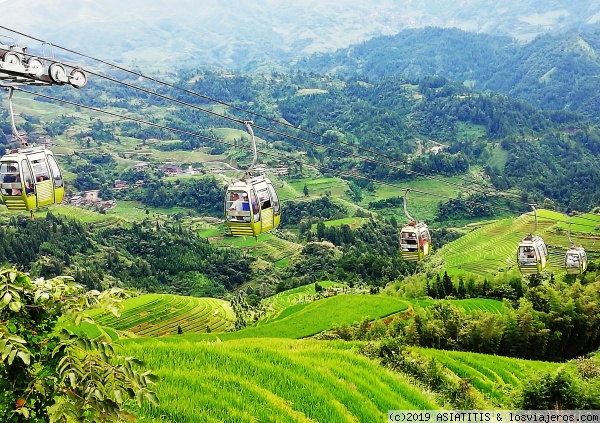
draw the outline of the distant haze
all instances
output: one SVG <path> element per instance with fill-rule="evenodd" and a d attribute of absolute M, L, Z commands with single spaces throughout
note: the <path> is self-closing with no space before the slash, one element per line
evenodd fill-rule
<path fill-rule="evenodd" d="M 293 2 L 273 0 L 233 0 L 226 2 L 218 0 L 180 0 L 176 2 L 161 0 L 65 0 L 49 2 L 45 0 L 0 0 L 1 26 L 108 61 L 135 64 L 163 69 L 208 65 L 240 70 L 275 68 L 277 63 L 291 61 L 315 52 L 328 52 L 367 40 L 375 36 L 395 34 L 404 29 L 428 26 L 455 27 L 468 31 L 510 36 L 523 40 L 529 40 L 543 32 L 556 32 L 574 28 L 585 29 L 600 23 L 600 0 L 580 1 L 486 0 L 306 0 Z M 35 49 L 40 44 L 0 29 L 0 35 L 15 37 L 19 44 Z"/>

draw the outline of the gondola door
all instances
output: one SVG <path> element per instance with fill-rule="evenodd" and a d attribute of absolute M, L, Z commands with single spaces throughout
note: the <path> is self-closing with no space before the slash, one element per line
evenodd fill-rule
<path fill-rule="evenodd" d="M 33 181 L 36 200 L 37 201 L 36 208 L 41 207 L 55 203 L 54 188 L 54 183 L 50 176 L 50 173 L 46 159 L 46 155 L 44 151 L 36 152 L 27 154 L 27 159 L 31 165 L 31 168 L 33 172 Z"/>
<path fill-rule="evenodd" d="M 53 182 L 54 200 L 55 203 L 59 203 L 63 201 L 64 195 L 64 182 L 61 170 L 55 157 L 50 150 L 45 150 L 46 157 L 48 165 L 50 171 L 50 175 Z"/>

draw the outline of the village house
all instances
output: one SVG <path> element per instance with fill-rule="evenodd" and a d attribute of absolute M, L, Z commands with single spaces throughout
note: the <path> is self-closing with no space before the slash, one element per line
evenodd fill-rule
<path fill-rule="evenodd" d="M 147 162 L 139 162 L 135 165 L 133 166 L 133 170 L 137 172 L 144 171 L 146 171 L 149 167 L 149 163 Z"/>
<path fill-rule="evenodd" d="M 116 189 L 120 189 L 127 188 L 128 186 L 127 182 L 123 180 L 115 180 L 113 184 L 113 187 Z"/>

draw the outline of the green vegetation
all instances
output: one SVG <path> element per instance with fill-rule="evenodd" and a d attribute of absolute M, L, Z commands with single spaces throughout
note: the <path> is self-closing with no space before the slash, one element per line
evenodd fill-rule
<path fill-rule="evenodd" d="M 459 239 L 444 246 L 436 255 L 443 261 L 442 267 L 451 275 L 458 275 L 468 273 L 490 277 L 516 266 L 516 252 L 519 241 L 527 234 L 533 230 L 534 221 L 532 215 L 523 215 L 516 219 L 510 218 L 500 220 L 472 231 Z M 562 231 L 557 234 L 554 228 L 558 220 L 565 220 L 564 215 L 543 210 L 538 210 L 538 228 L 536 233 L 542 236 L 548 245 L 551 254 L 548 270 L 557 274 L 564 273 L 564 267 L 562 255 L 570 245 L 566 232 Z M 585 223 L 588 232 L 592 231 L 596 237 L 573 236 L 574 241 L 582 245 L 590 251 L 594 251 L 594 244 L 600 231 L 591 229 L 589 220 Z"/>
<path fill-rule="evenodd" d="M 132 356 L 120 356 L 109 340 L 93 341 L 64 329 L 59 332 L 57 325 L 59 319 L 64 319 L 77 326 L 84 317 L 83 312 L 93 304 L 118 314 L 118 305 L 125 293 L 117 289 L 101 293 L 97 291 L 85 292 L 82 286 L 74 283 L 68 278 L 40 279 L 32 280 L 24 273 L 11 269 L 1 269 L 0 274 L 2 297 L 0 304 L 0 346 L 2 350 L 0 357 L 0 418 L 7 423 L 31 422 L 35 423 L 50 422 L 89 421 L 116 422 L 135 417 L 129 412 L 134 400 L 140 407 L 146 399 L 157 406 L 159 400 L 149 387 L 158 380 L 152 372 L 137 370 L 141 362 Z"/>
<path fill-rule="evenodd" d="M 276 417 L 281 422 L 337 422 L 358 421 L 363 422 L 384 421 L 387 409 L 434 409 L 439 407 L 435 400 L 415 386 L 405 377 L 390 372 L 352 351 L 352 346 L 333 342 L 260 339 L 247 339 L 223 342 L 209 343 L 177 338 L 130 340 L 123 344 L 127 353 L 142 357 L 163 380 L 156 388 L 161 402 L 160 407 L 144 408 L 143 413 L 155 421 L 192 422 L 227 422 L 260 420 L 269 421 Z"/>
<path fill-rule="evenodd" d="M 496 406 L 500 406 L 511 402 L 511 395 L 518 387 L 527 382 L 527 378 L 534 373 L 553 372 L 559 369 L 563 364 L 554 362 L 527 360 L 518 359 L 482 354 L 451 351 L 445 351 L 427 348 L 415 349 L 421 356 L 434 359 L 457 376 L 463 379 L 471 379 L 474 387 Z"/>
<path fill-rule="evenodd" d="M 48 212 L 45 217 L 32 220 L 22 217 L 13 217 L 4 220 L 5 224 L 0 230 L 0 262 L 7 262 L 22 266 L 27 269 L 33 269 L 42 276 L 51 277 L 63 274 L 66 270 L 89 289 L 99 289 L 116 281 L 122 286 L 163 292 L 167 291 L 182 294 L 202 296 L 224 294 L 225 290 L 241 284 L 249 273 L 250 259 L 239 250 L 214 247 L 206 239 L 197 237 L 192 231 L 175 222 L 145 219 L 140 223 L 135 221 L 130 228 L 111 223 L 111 219 L 98 221 L 95 226 L 89 226 L 74 219 L 67 219 Z"/>
<path fill-rule="evenodd" d="M 135 288 L 136 296 L 123 301 L 120 318 L 97 309 L 85 315 L 96 320 L 77 325 L 66 315 L 71 284 L 48 289 L 23 274 L 2 273 L 5 286 L 0 301 L 0 414 L 22 422 L 27 413 L 63 413 L 91 419 L 107 403 L 123 418 L 132 404 L 126 398 L 156 400 L 147 385 L 154 380 L 150 373 L 132 373 L 128 364 L 112 369 L 108 391 L 87 392 L 103 373 L 114 340 L 123 345 L 125 354 L 143 357 L 162 379 L 156 390 L 162 405 L 143 407 L 143 419 L 156 422 L 239 421 L 383 421 L 387 409 L 599 407 L 600 368 L 590 357 L 564 362 L 597 351 L 600 346 L 598 241 L 600 237 L 598 170 L 600 131 L 595 121 L 564 111 L 548 112 L 492 92 L 478 92 L 440 76 L 370 78 L 385 61 L 360 63 L 366 74 L 344 80 L 299 72 L 268 78 L 257 75 L 233 76 L 214 71 L 184 70 L 176 74 L 181 86 L 233 103 L 237 107 L 207 106 L 232 118 L 227 128 L 220 117 L 95 80 L 87 89 L 67 93 L 67 98 L 120 113 L 131 107 L 135 116 L 168 126 L 171 130 L 42 104 L 43 119 L 22 114 L 18 121 L 31 134 L 56 138 L 69 191 L 99 189 L 101 198 L 117 200 L 116 208 L 56 206 L 37 212 L 35 221 L 21 212 L 0 212 L 0 262 L 46 278 L 69 275 L 89 289 L 83 300 Z M 226 184 L 251 162 L 248 137 L 239 121 L 242 109 L 255 110 L 257 126 L 273 128 L 265 115 L 291 123 L 280 132 L 265 130 L 257 140 L 262 162 L 269 168 L 286 167 L 287 176 L 271 176 L 282 201 L 281 227 L 257 238 L 228 236 L 223 220 L 223 196 Z M 398 251 L 398 229 L 406 220 L 401 189 L 409 189 L 408 211 L 431 228 L 435 254 L 420 263 L 402 261 Z M 551 263 L 543 274 L 524 278 L 515 267 L 516 245 L 535 225 L 527 204 L 539 203 L 537 231 L 549 245 Z M 561 260 L 568 244 L 567 225 L 560 220 L 570 220 L 573 240 L 586 248 L 591 259 L 586 275 L 565 275 Z M 189 94 L 165 88 L 164 95 L 190 102 Z M 432 29 L 414 33 L 434 38 L 445 32 Z M 183 168 L 189 173 L 172 176 L 166 165 Z M 97 402 L 92 406 L 73 397 L 73 392 Z M 126 181 L 127 189 L 112 189 L 115 179 Z M 58 337 L 58 328 L 67 328 L 78 334 Z M 214 161 L 228 170 L 213 175 Z M 74 356 L 67 373 L 63 357 Z M 471 84 L 480 83 L 480 76 L 468 75 Z M 46 303 L 48 315 L 34 315 Z M 386 61 L 399 53 L 388 47 Z M 535 379 L 535 388 L 522 382 Z M 469 54 L 484 50 L 478 44 Z M 89 377 L 87 385 L 76 378 Z"/>
<path fill-rule="evenodd" d="M 596 110 L 589 106 L 597 101 L 597 93 L 592 89 L 594 82 L 594 70 L 598 65 L 597 58 L 589 55 L 588 51 L 598 45 L 599 31 L 568 31 L 561 34 L 549 33 L 539 35 L 534 42 L 523 43 L 509 37 L 496 37 L 485 34 L 437 27 L 404 30 L 393 36 L 377 37 L 346 49 L 341 49 L 334 53 L 314 55 L 296 67 L 306 72 L 334 75 L 352 79 L 358 77 L 370 81 L 392 76 L 401 76 L 411 80 L 437 75 L 453 80 L 469 82 L 477 89 L 503 93 L 546 109 L 557 110 L 557 117 L 574 111 L 588 115 L 597 116 Z M 566 63 L 572 63 L 570 70 Z"/>
<path fill-rule="evenodd" d="M 95 313 L 90 314 L 98 324 L 111 327 L 118 332 L 126 332 L 139 336 L 153 337 L 174 334 L 180 331 L 184 333 L 199 333 L 224 331 L 231 328 L 231 324 L 235 317 L 231 308 L 225 301 L 212 298 L 185 297 L 163 294 L 149 294 L 123 301 L 123 309 L 119 317 L 108 314 L 100 316 Z"/>
<path fill-rule="evenodd" d="M 239 331 L 225 334 L 211 335 L 208 339 L 215 339 L 215 336 L 221 339 L 235 339 L 251 337 L 288 338 L 297 339 L 315 335 L 323 331 L 339 325 L 348 325 L 365 318 L 376 319 L 405 311 L 408 307 L 407 303 L 398 298 L 368 295 L 348 294 L 341 294 L 332 297 L 306 303 L 298 303 L 287 308 L 281 312 L 274 318 L 255 327 L 249 327 Z"/>
<path fill-rule="evenodd" d="M 316 294 L 315 286 L 314 284 L 310 284 L 287 290 L 278 293 L 263 300 L 263 303 L 266 308 L 276 314 L 289 307 L 295 304 L 303 302 L 307 299 L 310 298 Z M 324 290 L 336 287 L 343 287 L 343 284 L 329 281 L 322 281 L 317 284 Z"/>

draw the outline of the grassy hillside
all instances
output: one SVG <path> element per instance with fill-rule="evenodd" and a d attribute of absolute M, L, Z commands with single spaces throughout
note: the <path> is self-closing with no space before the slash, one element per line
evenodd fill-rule
<path fill-rule="evenodd" d="M 293 422 L 383 422 L 388 409 L 438 409 L 442 407 L 431 394 L 401 374 L 388 370 L 358 353 L 359 344 L 339 341 L 290 340 L 264 338 L 256 339 L 241 339 L 217 343 L 196 341 L 174 337 L 166 337 L 159 339 L 137 339 L 124 341 L 125 352 L 143 359 L 163 380 L 155 387 L 162 404 L 157 408 L 145 407 L 141 413 L 152 422 L 243 422 L 264 421 Z M 470 378 L 471 385 L 480 392 L 486 403 L 498 407 L 505 406 L 511 391 L 521 385 L 535 372 L 556 370 L 560 364 L 489 356 L 481 354 L 442 351 L 418 348 L 418 353 L 436 360 L 446 367 L 448 372 L 462 378 Z"/>
<path fill-rule="evenodd" d="M 212 237 L 211 240 L 214 245 L 221 246 L 229 246 L 237 248 L 243 248 L 250 256 L 262 258 L 271 262 L 277 262 L 291 256 L 301 249 L 301 245 L 279 238 L 270 233 L 261 234 L 257 239 L 250 236 L 242 236 L 234 237 L 228 236 Z"/>
<path fill-rule="evenodd" d="M 174 337 L 157 339 L 131 340 L 124 343 L 126 353 L 143 359 L 163 380 L 155 387 L 162 404 L 157 408 L 144 407 L 143 414 L 154 422 L 254 422 L 258 421 L 297 422 L 382 422 L 388 409 L 433 409 L 441 407 L 433 399 L 403 376 L 391 372 L 355 352 L 353 344 L 339 342 L 301 341 L 263 338 L 214 343 L 189 341 Z"/>
<path fill-rule="evenodd" d="M 187 297 L 168 294 L 148 294 L 126 300 L 120 317 L 116 317 L 111 314 L 100 315 L 97 310 L 90 313 L 97 325 L 83 330 L 91 337 L 99 336 L 103 330 L 111 333 L 128 332 L 138 336 L 152 337 L 176 334 L 180 326 L 184 335 L 212 332 L 202 339 L 233 339 L 255 337 L 289 338 L 294 339 L 308 337 L 342 324 L 351 324 L 364 318 L 376 319 L 407 310 L 411 306 L 407 302 L 394 297 L 390 297 L 355 294 L 342 294 L 332 297 L 310 302 L 295 302 L 296 299 L 310 295 L 311 287 L 314 295 L 314 285 L 285 292 L 272 298 L 272 307 L 279 311 L 258 325 L 236 332 L 228 332 L 235 315 L 227 302 L 212 298 Z M 335 284 L 322 283 L 325 288 Z"/>
<path fill-rule="evenodd" d="M 254 327 L 249 327 L 237 332 L 223 333 L 218 335 L 211 334 L 208 339 L 216 339 L 217 335 L 220 339 L 236 339 L 253 337 L 288 338 L 296 339 L 308 337 L 343 324 L 351 324 L 365 318 L 376 319 L 404 311 L 409 308 L 409 303 L 397 298 L 374 295 L 348 294 L 341 294 L 336 296 L 307 303 L 299 303 L 286 308 L 274 318 L 267 322 Z"/>
<path fill-rule="evenodd" d="M 489 277 L 503 271 L 516 267 L 516 253 L 519 241 L 527 234 L 534 230 L 534 217 L 528 214 L 515 218 L 503 219 L 477 229 L 450 243 L 441 248 L 435 255 L 438 261 L 433 263 L 441 266 L 451 275 L 457 275 L 467 272 Z M 557 220 L 567 220 L 562 214 L 545 210 L 538 210 L 538 225 L 536 233 L 542 236 L 549 248 L 550 258 L 549 271 L 559 274 L 564 273 L 563 266 L 563 255 L 570 244 L 566 231 L 559 228 Z M 588 234 L 576 234 L 572 236 L 574 242 L 581 244 L 589 251 L 598 251 L 596 243 L 600 238 L 600 231 L 593 229 L 594 223 L 590 221 L 579 221 L 579 229 L 586 227 Z"/>
<path fill-rule="evenodd" d="M 481 354 L 439 350 L 423 348 L 414 348 L 424 357 L 434 358 L 450 371 L 459 377 L 465 379 L 469 378 L 473 387 L 483 394 L 484 398 L 491 404 L 503 408 L 509 399 L 511 390 L 526 382 L 529 375 L 533 373 L 551 372 L 558 369 L 563 364 L 519 359 Z"/>
<path fill-rule="evenodd" d="M 504 306 L 501 301 L 485 298 L 468 298 L 470 299 L 448 300 L 444 300 L 449 302 L 454 306 L 463 308 L 468 315 L 472 312 L 480 310 L 497 314 L 502 314 L 504 311 Z M 413 306 L 428 307 L 436 303 L 439 300 L 429 299 L 406 299 L 406 301 L 410 302 Z"/>
<path fill-rule="evenodd" d="M 218 316 L 221 321 L 229 322 L 233 317 L 226 303 L 217 300 L 154 294 L 137 297 L 126 301 L 122 317 L 95 316 L 97 321 L 121 330 L 137 331 L 142 337 L 120 340 L 126 354 L 142 359 L 161 378 L 155 389 L 160 401 L 160 407 L 145 406 L 140 413 L 145 422 L 244 422 L 267 421 L 290 422 L 363 422 L 384 421 L 388 409 L 438 409 L 446 407 L 441 399 L 402 373 L 389 370 L 359 353 L 362 342 L 328 341 L 288 338 L 303 338 L 344 323 L 349 324 L 366 317 L 377 318 L 408 310 L 412 305 L 429 306 L 435 300 L 409 301 L 378 295 L 344 294 L 307 303 L 297 301 L 314 293 L 314 284 L 283 292 L 270 299 L 271 307 L 278 312 L 257 326 L 238 331 L 206 334 L 193 334 L 192 330 L 184 329 L 184 335 L 174 335 L 177 322 Z M 480 354 L 419 348 L 411 348 L 421 356 L 440 363 L 449 377 L 467 380 L 490 409 L 510 407 L 511 395 L 534 373 L 553 371 L 563 364 L 524 360 Z M 453 300 L 467 311 L 485 310 L 502 313 L 502 302 L 483 299 Z M 323 282 L 322 286 L 327 288 L 335 284 Z"/>
<path fill-rule="evenodd" d="M 184 333 L 201 333 L 209 331 L 222 331 L 230 328 L 235 317 L 228 303 L 222 300 L 211 298 L 186 297 L 167 294 L 148 294 L 126 300 L 124 304 L 124 308 L 120 317 L 116 317 L 111 314 L 98 315 L 98 311 L 90 313 L 97 324 L 110 327 L 119 332 L 130 332 L 135 335 L 152 337 L 176 334 L 180 327 Z"/>
<path fill-rule="evenodd" d="M 283 291 L 263 300 L 263 304 L 267 310 L 271 313 L 266 319 L 262 319 L 259 323 L 264 323 L 269 321 L 280 314 L 280 312 L 293 305 L 304 302 L 305 299 L 314 296 L 316 293 L 314 283 Z M 329 281 L 324 281 L 319 283 L 322 288 L 326 289 L 337 286 L 343 286 L 342 284 Z"/>

